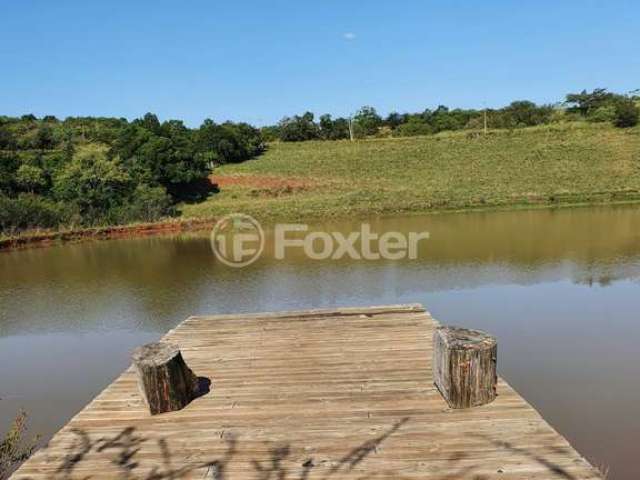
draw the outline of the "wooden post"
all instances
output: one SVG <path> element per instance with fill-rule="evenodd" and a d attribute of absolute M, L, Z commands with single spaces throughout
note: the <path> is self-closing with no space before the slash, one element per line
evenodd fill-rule
<path fill-rule="evenodd" d="M 170 343 L 157 342 L 138 347 L 133 354 L 133 362 L 138 375 L 138 384 L 140 392 L 152 415 L 179 410 L 183 408 L 198 395 L 198 379 L 184 361 L 178 346 Z"/>
<path fill-rule="evenodd" d="M 484 112 L 483 119 L 483 127 L 484 135 L 487 135 L 487 129 L 488 131 L 487 124 L 487 110 L 485 107 Z"/>
<path fill-rule="evenodd" d="M 497 381 L 497 342 L 495 338 L 482 331 L 453 327 L 440 327 L 435 330 L 433 341 L 433 372 L 435 384 L 451 408 L 459 409 L 483 405 L 494 400 L 497 395 L 496 389 Z"/>

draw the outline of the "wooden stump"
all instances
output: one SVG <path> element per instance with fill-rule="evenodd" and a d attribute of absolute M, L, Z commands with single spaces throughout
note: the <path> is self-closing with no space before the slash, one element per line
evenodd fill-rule
<path fill-rule="evenodd" d="M 495 338 L 482 331 L 453 327 L 439 327 L 435 331 L 433 339 L 433 372 L 435 384 L 451 408 L 459 409 L 483 405 L 494 400 L 497 395 L 496 389 L 497 381 L 497 342 Z"/>
<path fill-rule="evenodd" d="M 157 342 L 138 347 L 133 354 L 133 362 L 138 374 L 138 384 L 140 392 L 152 415 L 179 410 L 183 408 L 198 395 L 198 379 L 184 361 L 178 346 L 170 343 Z"/>

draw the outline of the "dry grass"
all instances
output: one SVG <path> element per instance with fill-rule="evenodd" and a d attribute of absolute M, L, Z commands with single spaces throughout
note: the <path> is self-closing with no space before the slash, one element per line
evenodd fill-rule
<path fill-rule="evenodd" d="M 3 480 L 9 477 L 13 471 L 33 453 L 38 439 L 37 437 L 29 441 L 24 438 L 27 427 L 27 416 L 24 411 L 20 411 L 8 431 L 0 441 L 0 480 Z"/>

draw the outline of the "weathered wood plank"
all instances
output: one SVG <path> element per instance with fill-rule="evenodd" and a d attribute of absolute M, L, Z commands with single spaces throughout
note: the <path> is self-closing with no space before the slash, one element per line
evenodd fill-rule
<path fill-rule="evenodd" d="M 433 385 L 431 337 L 437 324 L 419 305 L 396 305 L 388 307 L 329 309 L 294 312 L 190 317 L 163 338 L 180 346 L 185 362 L 199 374 L 212 379 L 211 391 L 178 411 L 152 416 L 138 393 L 135 371 L 130 367 L 78 414 L 43 448 L 15 473 L 16 479 L 173 479 L 206 478 L 222 480 L 275 479 L 470 479 L 597 479 L 601 476 L 504 381 L 498 380 L 498 396 L 493 403 L 469 410 L 451 410 Z"/>

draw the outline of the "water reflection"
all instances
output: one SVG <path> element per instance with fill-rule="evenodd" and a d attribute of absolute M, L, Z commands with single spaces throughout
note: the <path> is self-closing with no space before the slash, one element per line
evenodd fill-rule
<path fill-rule="evenodd" d="M 615 478 L 631 478 L 633 454 L 621 439 L 637 439 L 640 432 L 640 392 L 626 380 L 640 376 L 636 353 L 640 330 L 637 319 L 640 272 L 640 207 L 620 207 L 437 215 L 369 220 L 374 231 L 430 231 L 431 239 L 421 244 L 418 261 L 310 261 L 293 249 L 284 261 L 274 261 L 267 241 L 266 255 L 250 267 L 235 270 L 215 262 L 207 237 L 142 239 L 78 244 L 0 254 L 0 425 L 4 428 L 21 405 L 32 412 L 34 428 L 49 436 L 127 365 L 132 347 L 158 337 L 190 314 L 277 310 L 330 306 L 421 302 L 444 322 L 488 329 L 500 338 L 501 373 L 585 454 L 598 463 L 610 464 Z M 358 221 L 317 224 L 319 230 L 347 232 L 361 228 Z"/>

